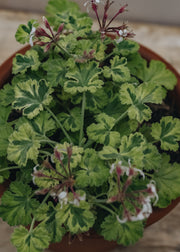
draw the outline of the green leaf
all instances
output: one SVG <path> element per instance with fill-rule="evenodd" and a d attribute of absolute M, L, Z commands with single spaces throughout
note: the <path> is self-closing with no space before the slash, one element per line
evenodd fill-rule
<path fill-rule="evenodd" d="M 40 144 L 36 137 L 36 134 L 28 123 L 25 123 L 19 127 L 18 131 L 14 131 L 10 137 L 9 138 L 9 145 L 7 150 L 8 154 L 8 158 L 11 162 L 12 161 L 21 166 L 26 166 L 28 159 L 30 159 L 37 163 L 38 153 L 39 153 L 38 149 L 40 148 Z"/>
<path fill-rule="evenodd" d="M 88 17 L 86 13 L 77 12 L 72 13 L 72 9 L 71 11 L 67 11 L 62 13 L 57 13 L 56 15 L 54 24 L 53 24 L 56 30 L 58 29 L 59 25 L 59 24 L 64 23 L 64 29 L 69 31 L 72 32 L 72 30 L 74 35 L 73 38 L 83 37 L 84 36 L 91 31 L 92 21 L 93 20 L 89 17 Z M 71 48 L 71 45 L 69 44 L 70 40 L 68 43 Z M 75 42 L 74 40 L 73 42 Z"/>
<path fill-rule="evenodd" d="M 110 146 L 104 146 L 103 150 L 99 152 L 99 155 L 101 159 L 108 160 L 115 159 L 120 160 L 128 164 L 128 160 L 132 161 L 131 162 L 131 164 L 136 165 L 138 168 L 143 167 L 144 152 L 146 149 L 146 142 L 142 134 L 138 133 L 134 133 L 136 134 L 131 134 L 128 136 L 123 136 L 121 139 L 121 144 L 119 147 L 119 152 L 114 148 Z"/>
<path fill-rule="evenodd" d="M 25 55 L 20 54 L 16 54 L 16 55 L 13 60 L 13 66 L 12 70 L 13 74 L 22 73 L 24 73 L 28 70 L 26 69 L 30 69 L 34 71 L 37 71 L 41 63 L 39 60 L 39 56 L 37 52 L 34 50 L 28 50 Z"/>
<path fill-rule="evenodd" d="M 126 58 L 122 57 L 122 58 L 117 57 L 119 56 L 115 56 L 111 61 L 110 59 L 111 66 L 110 68 L 106 66 L 105 65 L 103 73 L 106 78 L 111 78 L 112 76 L 112 80 L 116 82 L 125 82 L 129 80 L 130 80 L 130 74 L 129 70 L 126 66 L 127 62 Z"/>
<path fill-rule="evenodd" d="M 120 150 L 120 154 L 121 158 L 120 161 L 123 158 L 127 163 L 128 161 L 129 158 L 131 162 L 131 163 L 136 165 L 138 167 L 143 167 L 142 161 L 143 161 L 144 154 L 143 154 L 145 149 L 147 145 L 145 140 L 142 134 L 138 133 L 133 133 L 135 134 L 131 134 L 127 137 L 128 136 L 123 136 L 121 141 Z"/>
<path fill-rule="evenodd" d="M 99 152 L 99 157 L 104 160 L 109 160 L 113 159 L 112 160 L 116 159 L 120 159 L 120 155 L 117 150 L 118 149 L 113 148 L 115 147 L 109 146 L 105 146 L 102 148 L 104 149 Z"/>
<path fill-rule="evenodd" d="M 97 124 L 94 123 L 87 127 L 87 134 L 90 140 L 91 139 L 99 143 L 106 145 L 116 146 L 120 141 L 120 135 L 118 132 L 114 131 L 112 131 L 113 126 L 114 128 L 115 122 L 116 120 L 112 117 L 109 116 L 104 113 L 100 113 L 96 118 Z"/>
<path fill-rule="evenodd" d="M 106 164 L 105 166 L 105 162 L 100 159 L 94 149 L 86 149 L 81 163 L 80 165 L 82 169 L 76 172 L 77 177 L 76 180 L 77 185 L 81 187 L 92 186 L 101 186 L 107 179 L 109 175 L 109 166 L 108 168 Z"/>
<path fill-rule="evenodd" d="M 32 30 L 32 27 L 36 27 L 34 28 L 38 27 L 38 24 L 36 20 L 32 19 L 27 23 L 29 24 L 25 25 L 23 24 L 19 25 L 19 26 L 15 35 L 16 40 L 20 43 L 23 44 L 28 43 L 30 39 L 30 34 Z"/>
<path fill-rule="evenodd" d="M 54 13 L 61 12 L 70 11 L 75 12 L 79 10 L 79 5 L 76 3 L 71 1 L 63 0 L 59 0 L 53 1 L 55 0 L 49 0 L 47 7 L 46 5 L 46 10 L 49 14 L 54 15 L 56 14 Z"/>
<path fill-rule="evenodd" d="M 29 80 L 23 83 L 19 83 L 15 88 L 15 100 L 13 103 L 13 107 L 16 109 L 22 109 L 23 111 L 23 115 L 27 116 L 30 119 L 38 115 L 41 110 L 42 112 L 44 106 L 49 105 L 52 99 L 52 98 L 50 94 L 54 91 L 50 88 L 49 89 L 48 83 L 44 80 L 39 81 L 39 84 L 37 81 L 33 80 Z"/>
<path fill-rule="evenodd" d="M 5 84 L 1 90 L 0 91 L 0 105 L 4 106 L 8 106 L 9 105 L 14 101 L 14 88 L 13 86 L 9 84 Z"/>
<path fill-rule="evenodd" d="M 37 227 L 30 232 L 29 230 L 22 226 L 20 226 L 14 230 L 14 233 L 12 234 L 11 241 L 16 248 L 17 250 L 17 252 L 43 252 L 45 248 L 48 248 L 50 241 L 50 236 L 48 232 L 45 228 L 39 227 Z"/>
<path fill-rule="evenodd" d="M 11 107 L 5 107 L 1 106 L 0 121 L 0 126 L 2 126 L 8 123 L 7 122 L 7 121 L 11 111 Z"/>
<path fill-rule="evenodd" d="M 115 241 L 119 244 L 126 246 L 135 244 L 143 235 L 143 231 L 144 229 L 143 224 L 141 221 L 133 222 L 127 222 L 122 224 L 118 222 L 118 221 L 115 215 L 110 215 L 108 216 L 107 216 L 101 226 L 102 230 L 101 234 L 104 236 L 105 240 L 111 241 Z"/>
<path fill-rule="evenodd" d="M 139 45 L 137 42 L 130 40 L 123 40 L 122 42 L 118 43 L 117 43 L 115 39 L 113 42 L 115 44 L 115 48 L 113 50 L 114 53 L 118 55 L 121 54 L 123 56 L 128 56 L 128 55 L 136 53 L 139 49 L 140 46 Z"/>
<path fill-rule="evenodd" d="M 7 158 L 5 157 L 0 157 L 0 184 L 4 182 L 4 180 L 9 178 L 10 173 L 9 170 L 7 170 L 1 171 L 5 168 L 9 166 L 8 165 Z"/>
<path fill-rule="evenodd" d="M 26 117 L 20 117 L 16 123 L 15 126 L 16 130 L 18 130 L 18 129 L 22 124 L 27 123 L 31 126 L 34 131 L 35 132 L 39 135 L 45 136 L 48 135 L 48 137 L 50 133 L 56 129 L 55 121 L 52 119 L 50 114 L 46 111 L 41 111 L 39 115 L 34 118 L 30 120 Z"/>
<path fill-rule="evenodd" d="M 9 225 L 13 226 L 21 224 L 22 225 L 26 225 L 31 224 L 33 211 L 39 206 L 39 204 L 36 200 L 32 198 L 32 190 L 28 185 L 23 183 L 23 182 L 18 181 L 10 183 L 10 187 L 9 190 L 5 191 L 1 199 L 0 213 L 0 217 L 5 221 L 7 221 Z"/>
<path fill-rule="evenodd" d="M 95 112 L 100 110 L 101 109 L 106 105 L 107 105 L 109 100 L 108 97 L 108 96 L 104 89 L 102 88 L 103 89 L 99 89 L 94 93 L 86 92 L 86 109 L 88 109 L 93 112 L 95 113 Z"/>
<path fill-rule="evenodd" d="M 121 86 L 120 93 L 120 99 L 123 105 L 124 104 L 130 105 L 130 106 L 128 110 L 128 114 L 130 119 L 135 119 L 139 122 L 142 123 L 144 120 L 147 121 L 151 118 L 151 113 L 152 113 L 150 109 L 145 103 L 153 103 L 160 104 L 165 97 L 166 93 L 165 89 L 160 86 L 157 86 L 153 83 L 143 83 L 137 87 L 131 84 L 124 84 Z"/>
<path fill-rule="evenodd" d="M 30 125 L 32 126 L 35 132 L 42 135 L 46 135 L 47 133 L 48 132 L 55 129 L 56 128 L 54 120 L 52 119 L 50 114 L 46 111 L 42 111 L 38 116 L 31 120 L 29 120 Z"/>
<path fill-rule="evenodd" d="M 171 202 L 171 200 L 173 200 L 179 197 L 180 195 L 180 175 L 179 177 L 180 171 L 180 164 L 175 163 L 173 164 L 169 163 L 170 158 L 166 155 L 163 155 L 162 161 L 159 165 L 159 169 L 154 173 L 153 179 L 155 180 L 158 191 L 157 190 L 159 198 L 159 199 L 156 205 L 157 207 L 164 208 L 168 206 Z"/>
<path fill-rule="evenodd" d="M 66 74 L 66 76 L 69 80 L 65 82 L 64 87 L 64 91 L 68 93 L 75 94 L 78 92 L 80 92 L 80 93 L 88 91 L 92 93 L 96 92 L 98 89 L 102 87 L 103 83 L 98 77 L 102 70 L 98 67 L 98 63 L 92 61 L 86 64 L 81 64 L 77 66 L 75 70 Z"/>
<path fill-rule="evenodd" d="M 66 61 L 61 58 L 57 58 L 59 59 L 50 59 L 46 61 L 43 65 L 43 69 L 47 71 L 47 79 L 49 83 L 50 83 L 52 87 L 55 87 L 59 85 L 63 86 L 65 81 L 65 76 L 67 72 L 67 70 Z"/>
<path fill-rule="evenodd" d="M 129 106 L 127 105 L 123 105 L 120 100 L 120 98 L 118 94 L 115 94 L 113 98 L 114 99 L 109 99 L 109 101 L 107 105 L 104 109 L 104 112 L 108 115 L 117 119 L 122 114 L 126 111 L 127 111 L 127 110 Z"/>
<path fill-rule="evenodd" d="M 63 112 L 59 114 L 57 115 L 59 116 L 57 116 L 61 123 L 62 123 L 66 130 L 70 131 L 75 132 L 80 130 L 81 122 L 81 109 L 77 107 L 76 107 L 69 111 L 69 114 Z"/>
<path fill-rule="evenodd" d="M 146 62 L 146 64 L 141 64 L 137 70 L 136 72 L 136 76 L 140 79 L 145 82 L 154 82 L 156 85 L 163 86 L 167 89 L 172 91 L 177 82 L 177 80 L 175 76 L 170 70 L 166 68 L 166 66 L 163 62 L 154 60 L 152 60 L 149 65 L 148 67 Z"/>
<path fill-rule="evenodd" d="M 0 156 L 5 156 L 7 154 L 7 150 L 9 143 L 8 139 L 10 135 L 11 135 L 13 131 L 12 127 L 7 124 L 3 124 L 5 125 L 0 125 L 1 128 L 0 133 Z"/>
<path fill-rule="evenodd" d="M 180 119 L 171 117 L 172 116 L 166 116 L 168 117 L 163 117 L 160 121 L 160 123 L 153 123 L 152 126 L 152 130 L 151 134 L 156 141 L 160 141 L 161 143 L 161 148 L 164 150 L 168 150 L 177 151 L 179 147 L 178 141 L 180 141 Z"/>
<path fill-rule="evenodd" d="M 70 233 L 74 234 L 87 231 L 93 226 L 95 219 L 95 217 L 90 209 L 90 205 L 86 202 L 84 201 L 80 201 L 80 205 L 78 206 L 71 204 L 65 205 L 62 210 L 59 214 L 60 215 L 59 218 L 61 219 L 61 223 L 65 223 L 67 226 L 70 232 Z"/>
<path fill-rule="evenodd" d="M 59 215 L 58 214 L 59 211 L 61 211 L 59 206 L 58 204 L 55 208 L 52 203 L 53 202 L 49 202 L 49 206 L 44 216 L 43 221 L 44 222 L 41 222 L 40 226 L 44 226 L 47 230 L 50 235 L 52 243 L 53 242 L 59 242 L 61 241 L 63 236 L 65 232 L 65 230 L 62 226 L 61 220 L 61 216 Z"/>
<path fill-rule="evenodd" d="M 161 156 L 158 150 L 155 146 L 151 144 L 147 144 L 146 147 L 146 148 L 143 153 L 144 155 L 143 164 L 144 162 L 144 170 L 148 171 L 151 170 L 155 170 L 159 168 L 159 165 L 161 161 Z"/>

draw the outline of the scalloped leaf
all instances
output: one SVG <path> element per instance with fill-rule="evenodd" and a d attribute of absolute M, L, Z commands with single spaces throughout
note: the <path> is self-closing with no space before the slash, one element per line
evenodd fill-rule
<path fill-rule="evenodd" d="M 34 161 L 34 163 L 37 163 L 38 153 L 39 153 L 38 149 L 40 148 L 40 144 L 39 140 L 37 140 L 36 134 L 28 123 L 25 123 L 19 127 L 18 131 L 14 131 L 9 138 L 9 145 L 7 150 L 8 156 L 8 160 L 12 161 L 21 166 L 26 166 L 28 159 L 30 159 Z"/>
<path fill-rule="evenodd" d="M 58 204 L 55 208 L 52 202 L 49 202 L 48 208 L 44 210 L 46 210 L 46 211 L 43 215 L 43 220 L 40 225 L 41 226 L 45 227 L 50 235 L 51 239 L 51 242 L 59 242 L 63 239 L 62 238 L 65 233 L 65 231 L 64 227 L 62 227 L 61 223 L 61 219 L 59 215 L 58 214 L 59 211 L 61 211 L 59 206 Z M 42 211 L 42 208 L 41 209 Z M 40 211 L 39 212 L 40 214 Z"/>
<path fill-rule="evenodd" d="M 70 11 L 75 12 L 79 11 L 79 5 L 76 3 L 71 1 L 63 0 L 59 0 L 53 1 L 55 0 L 49 0 L 48 5 L 47 3 L 46 9 L 47 13 L 52 14 L 50 15 L 55 15 L 55 13 L 60 12 Z"/>
<path fill-rule="evenodd" d="M 9 84 L 5 84 L 1 90 L 0 91 L 0 105 L 4 106 L 8 106 L 9 105 L 14 101 L 14 88 L 13 86 Z"/>
<path fill-rule="evenodd" d="M 94 186 L 101 186 L 107 179 L 109 175 L 109 167 L 106 165 L 105 165 L 104 161 L 99 158 L 95 150 L 93 149 L 86 149 L 81 163 L 80 166 L 82 169 L 76 172 L 77 178 L 76 176 L 76 181 L 77 185 L 81 187 Z"/>
<path fill-rule="evenodd" d="M 44 106 L 49 105 L 52 99 L 51 95 L 50 95 L 53 91 L 48 85 L 48 84 L 45 80 L 41 80 L 38 82 L 35 80 L 28 80 L 28 81 L 21 83 L 18 84 L 15 88 L 15 100 L 13 103 L 13 107 L 16 109 L 23 110 L 23 115 L 27 116 L 30 120 L 31 119 L 36 116 L 42 111 Z"/>
<path fill-rule="evenodd" d="M 113 59 L 110 60 L 111 67 L 110 68 L 106 66 L 104 68 L 103 73 L 106 78 L 113 78 L 111 79 L 115 82 L 124 82 L 129 81 L 131 76 L 130 77 L 130 72 L 128 68 L 126 67 L 127 61 L 127 59 L 123 57 L 122 58 L 118 58 L 120 57 L 116 55 Z"/>
<path fill-rule="evenodd" d="M 69 111 L 69 114 L 63 112 L 59 114 L 58 114 L 57 118 L 58 118 L 65 128 L 65 129 L 69 131 L 69 130 L 73 132 L 79 131 L 80 130 L 81 122 L 81 109 L 77 107 L 76 107 Z"/>
<path fill-rule="evenodd" d="M 61 58 L 57 58 L 59 59 L 50 59 L 46 61 L 43 65 L 43 69 L 47 72 L 47 79 L 49 83 L 50 83 L 52 87 L 57 87 L 59 85 L 63 86 L 65 81 L 65 76 L 67 72 L 67 70 L 66 61 Z"/>
<path fill-rule="evenodd" d="M 70 233 L 74 234 L 87 231 L 93 226 L 95 219 L 95 217 L 90 209 L 90 204 L 84 201 L 80 201 L 80 205 L 78 206 L 72 204 L 64 205 L 62 211 L 59 211 L 58 216 L 59 214 L 59 219 L 61 219 L 61 223 L 65 223 L 65 224 L 68 228 L 70 232 Z"/>
<path fill-rule="evenodd" d="M 48 248 L 50 241 L 50 236 L 48 232 L 45 228 L 37 226 L 37 227 L 30 232 L 29 230 L 22 226 L 21 226 L 17 228 L 16 228 L 13 233 L 11 239 L 11 241 L 16 248 L 17 250 L 17 252 L 40 252 L 44 251 L 45 248 Z"/>
<path fill-rule="evenodd" d="M 88 109 L 93 112 L 99 111 L 99 109 L 101 109 L 106 105 L 107 105 L 109 100 L 108 95 L 103 88 L 102 89 L 98 89 L 95 93 L 86 92 L 86 109 Z"/>
<path fill-rule="evenodd" d="M 3 124 L 5 125 L 0 125 L 1 128 L 0 133 L 0 156 L 5 156 L 7 154 L 7 150 L 9 143 L 8 139 L 10 135 L 11 135 L 13 131 L 12 127 L 7 124 Z"/>
<path fill-rule="evenodd" d="M 21 224 L 22 225 L 27 225 L 31 223 L 32 219 L 32 214 L 35 209 L 39 206 L 39 202 L 32 198 L 32 191 L 31 187 L 26 184 L 24 184 L 24 182 L 17 181 L 11 183 L 10 186 L 9 190 L 6 190 L 1 199 L 0 213 L 0 217 L 10 225 L 13 226 Z"/>
<path fill-rule="evenodd" d="M 109 101 L 106 107 L 104 108 L 104 112 L 108 115 L 113 117 L 116 118 L 116 119 L 126 111 L 127 111 L 127 110 L 129 106 L 127 105 L 122 104 L 120 100 L 120 96 L 117 94 L 115 94 L 113 98 L 114 99 L 109 99 Z"/>
<path fill-rule="evenodd" d="M 47 133 L 48 132 L 52 130 L 56 129 L 55 121 L 52 119 L 50 114 L 46 111 L 42 111 L 39 115 L 32 120 L 29 121 L 29 122 L 33 128 L 35 132 L 42 135 L 46 135 Z"/>
<path fill-rule="evenodd" d="M 138 167 L 143 167 L 143 163 L 142 163 L 144 156 L 144 151 L 146 148 L 147 144 L 142 134 L 138 133 L 133 133 L 135 134 L 131 134 L 128 136 L 123 136 L 121 140 L 121 144 L 119 148 L 120 149 L 120 153 L 121 159 L 125 160 L 127 163 L 129 158 L 131 162 L 131 163 L 136 165 Z"/>
<path fill-rule="evenodd" d="M 163 62 L 154 60 L 152 60 L 149 65 L 150 66 L 147 66 L 147 62 L 143 62 L 143 64 L 137 65 L 136 72 L 136 76 L 140 79 L 145 82 L 153 82 L 158 86 L 163 86 L 167 89 L 172 91 L 177 82 L 177 80 L 175 76 L 170 70 L 166 68 L 166 66 Z"/>
<path fill-rule="evenodd" d="M 88 63 L 78 65 L 75 70 L 66 74 L 66 76 L 69 80 L 65 82 L 64 87 L 64 91 L 68 93 L 75 94 L 78 92 L 80 92 L 80 93 L 88 91 L 92 93 L 96 92 L 99 88 L 101 88 L 104 83 L 100 80 L 99 79 L 98 77 L 102 70 L 98 67 L 98 63 L 97 63 L 93 61 Z"/>
<path fill-rule="evenodd" d="M 159 167 L 159 165 L 161 161 L 161 156 L 157 148 L 153 145 L 149 143 L 149 144 L 146 145 L 146 148 L 143 153 L 144 154 L 144 158 L 143 161 L 144 167 L 143 169 L 147 171 L 154 170 L 158 169 Z"/>
<path fill-rule="evenodd" d="M 163 117 L 160 121 L 160 123 L 153 123 L 152 126 L 152 130 L 151 134 L 156 141 L 160 141 L 161 143 L 161 148 L 164 150 L 168 150 L 177 151 L 179 147 L 178 141 L 180 141 L 180 119 L 171 117 L 172 116 L 166 116 L 168 117 Z"/>
<path fill-rule="evenodd" d="M 11 111 L 11 107 L 3 107 L 2 105 L 1 109 L 0 118 L 0 126 L 4 126 L 2 125 L 7 124 L 7 121 Z"/>
<path fill-rule="evenodd" d="M 96 118 L 97 124 L 94 123 L 87 127 L 87 134 L 89 138 L 98 143 L 100 143 L 106 145 L 116 146 L 119 142 L 120 144 L 120 136 L 119 132 L 115 131 L 111 131 L 114 126 L 116 121 L 114 118 L 107 115 L 104 113 L 100 113 Z"/>
<path fill-rule="evenodd" d="M 123 136 L 121 139 L 121 144 L 119 147 L 119 151 L 116 149 L 110 146 L 104 146 L 103 150 L 99 152 L 99 155 L 101 159 L 108 160 L 113 160 L 115 159 L 120 160 L 128 164 L 128 160 L 132 161 L 131 162 L 131 164 L 136 165 L 138 168 L 143 167 L 144 151 L 146 150 L 146 146 L 147 144 L 142 134 L 138 133 L 134 133 L 136 134 L 131 134 L 128 136 Z"/>
<path fill-rule="evenodd" d="M 30 38 L 30 34 L 32 30 L 33 27 L 36 27 L 34 28 L 38 27 L 38 24 L 36 20 L 32 19 L 27 23 L 29 24 L 25 25 L 23 24 L 19 25 L 19 26 L 16 32 L 15 37 L 18 42 L 22 44 L 29 43 Z"/>
<path fill-rule="evenodd" d="M 15 74 L 20 73 L 24 73 L 28 70 L 26 69 L 31 69 L 33 71 L 37 71 L 41 63 L 39 60 L 39 56 L 37 52 L 34 50 L 28 50 L 25 55 L 20 54 L 16 54 L 16 55 L 13 59 L 13 64 L 12 73 Z"/>
<path fill-rule="evenodd" d="M 111 241 L 115 241 L 119 244 L 121 244 L 125 246 L 131 245 L 137 242 L 143 235 L 144 226 L 142 222 L 143 221 L 131 222 L 127 222 L 122 224 L 118 222 L 118 221 L 115 215 L 108 215 L 105 219 L 101 226 L 102 230 L 100 234 L 104 236 L 105 240 Z"/>
<path fill-rule="evenodd" d="M 115 44 L 115 48 L 113 50 L 114 53 L 118 55 L 121 54 L 123 56 L 128 56 L 128 55 L 136 53 L 139 49 L 140 47 L 138 43 L 134 41 L 130 40 L 123 40 L 122 42 L 118 43 L 117 43 L 115 39 L 113 42 Z"/>
<path fill-rule="evenodd" d="M 120 99 L 123 105 L 124 104 L 130 105 L 130 106 L 128 110 L 128 114 L 130 119 L 135 119 L 139 122 L 142 123 L 144 120 L 147 121 L 151 118 L 151 113 L 152 113 L 150 109 L 145 103 L 153 103 L 160 104 L 165 97 L 166 93 L 165 89 L 160 86 L 157 86 L 153 83 L 143 83 L 137 87 L 131 84 L 124 84 L 121 86 L 120 93 Z"/>
<path fill-rule="evenodd" d="M 175 163 L 173 164 L 169 163 L 170 159 L 171 158 L 167 155 L 163 155 L 161 164 L 160 162 L 159 164 L 159 168 L 154 174 L 153 178 L 156 182 L 156 187 L 157 185 L 159 199 L 156 205 L 157 207 L 164 208 L 168 206 L 171 202 L 173 200 L 179 197 L 180 195 L 180 175 L 179 177 L 180 171 L 180 164 Z"/>
<path fill-rule="evenodd" d="M 79 12 L 73 13 L 72 12 L 72 8 L 71 11 L 66 11 L 62 13 L 57 13 L 57 12 L 54 24 L 53 24 L 56 30 L 58 29 L 59 25 L 59 24 L 64 23 L 64 29 L 72 32 L 73 30 L 74 36 L 74 37 L 78 37 L 86 35 L 86 33 L 90 32 L 93 23 L 91 18 L 86 15 L 88 14 Z"/>
<path fill-rule="evenodd" d="M 44 136 L 49 135 L 49 132 L 54 130 L 55 129 L 56 129 L 55 121 L 52 119 L 50 114 L 46 111 L 41 111 L 39 115 L 34 118 L 30 120 L 26 117 L 20 117 L 16 123 L 15 127 L 16 129 L 16 130 L 24 123 L 28 123 L 38 135 L 42 135 Z"/>

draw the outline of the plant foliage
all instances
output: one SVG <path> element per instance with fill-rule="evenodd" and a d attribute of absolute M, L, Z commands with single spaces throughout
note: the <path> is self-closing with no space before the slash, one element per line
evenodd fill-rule
<path fill-rule="evenodd" d="M 167 98 L 167 90 L 172 90 L 176 84 L 176 78 L 164 63 L 153 60 L 149 62 L 142 58 L 138 51 L 140 46 L 134 41 L 127 38 L 134 36 L 125 24 L 118 27 L 111 27 L 111 21 L 107 25 L 106 14 L 101 24 L 100 33 L 91 31 L 92 20 L 85 13 L 81 13 L 77 4 L 66 0 L 50 0 L 46 9 L 49 15 L 47 19 L 43 17 L 44 27 L 40 27 L 35 20 L 29 21 L 27 25 L 20 25 L 16 34 L 16 40 L 23 44 L 29 42 L 35 45 L 23 55 L 18 53 L 13 60 L 12 79 L 0 91 L 0 182 L 10 178 L 11 184 L 2 197 L 0 208 L 0 217 L 10 225 L 16 226 L 11 241 L 16 247 L 18 252 L 40 252 L 49 246 L 50 242 L 60 242 L 65 234 L 81 237 L 92 228 L 109 241 L 114 241 L 125 246 L 133 244 L 142 237 L 145 221 L 152 212 L 152 204 L 164 208 L 174 199 L 180 196 L 180 165 L 174 158 L 179 150 L 180 132 L 180 120 L 170 113 L 173 109 Z M 107 1 L 87 1 L 86 5 L 98 14 L 99 6 Z M 118 35 L 113 41 L 104 34 L 113 32 Z M 126 5 L 120 7 L 119 14 L 125 11 Z M 24 228 L 27 224 L 29 229 Z M 106 5 L 107 9 L 111 6 Z"/>

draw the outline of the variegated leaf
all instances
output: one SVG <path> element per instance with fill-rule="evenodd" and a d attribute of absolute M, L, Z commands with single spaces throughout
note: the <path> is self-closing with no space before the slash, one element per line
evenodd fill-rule
<path fill-rule="evenodd" d="M 35 80 L 28 80 L 28 81 L 20 83 L 15 87 L 15 100 L 13 103 L 13 107 L 18 110 L 23 110 L 23 114 L 29 118 L 30 119 L 31 119 L 39 114 L 44 108 L 44 106 L 49 105 L 52 99 L 51 95 L 50 95 L 53 91 L 49 86 L 48 88 L 48 84 L 45 80 L 41 80 L 38 82 Z"/>
<path fill-rule="evenodd" d="M 25 55 L 20 54 L 16 54 L 16 56 L 13 60 L 13 66 L 12 70 L 13 74 L 22 73 L 24 73 L 28 70 L 26 69 L 30 69 L 34 71 L 37 71 L 41 63 L 39 60 L 39 56 L 37 52 L 34 50 L 28 50 Z"/>
<path fill-rule="evenodd" d="M 36 137 L 36 134 L 28 123 L 25 123 L 19 127 L 18 131 L 14 131 L 12 134 L 9 138 L 9 145 L 7 151 L 9 160 L 21 166 L 25 166 L 27 163 L 28 159 L 30 159 L 37 163 L 38 151 L 39 147 L 40 149 L 40 144 Z"/>
<path fill-rule="evenodd" d="M 97 124 L 94 123 L 87 127 L 87 134 L 89 138 L 98 143 L 100 143 L 106 145 L 114 146 L 115 147 L 119 142 L 120 144 L 120 136 L 119 132 L 111 130 L 115 124 L 115 120 L 116 121 L 114 118 L 109 116 L 104 113 L 100 113 L 96 118 Z"/>
<path fill-rule="evenodd" d="M 131 84 L 124 84 L 121 86 L 120 93 L 120 99 L 123 105 L 124 104 L 130 105 L 128 109 L 128 114 L 130 119 L 135 119 L 139 122 L 142 123 L 144 120 L 147 121 L 151 118 L 151 113 L 152 113 L 150 109 L 146 104 L 147 103 L 154 103 L 158 104 L 162 102 L 163 98 L 165 98 L 166 93 L 165 89 L 160 86 L 157 86 L 153 83 L 143 83 L 137 87 Z"/>
<path fill-rule="evenodd" d="M 170 116 L 166 116 L 168 117 L 163 117 L 160 121 L 160 123 L 153 123 L 152 126 L 152 132 L 151 134 L 156 141 L 160 141 L 161 143 L 161 148 L 164 150 L 168 150 L 177 151 L 179 147 L 178 141 L 180 141 L 180 119 L 174 118 Z"/>
<path fill-rule="evenodd" d="M 99 186 L 103 184 L 107 179 L 109 175 L 109 168 L 106 164 L 105 166 L 105 162 L 99 158 L 95 150 L 93 149 L 86 149 L 81 163 L 80 166 L 82 169 L 78 170 L 76 174 L 77 175 L 76 182 L 80 187 L 95 186 Z"/>
<path fill-rule="evenodd" d="M 102 70 L 99 68 L 97 63 L 92 61 L 93 62 L 78 65 L 75 70 L 66 74 L 66 76 L 69 80 L 65 82 L 64 87 L 65 92 L 73 94 L 76 94 L 77 92 L 81 92 L 80 93 L 88 91 L 92 93 L 96 92 L 98 89 L 102 87 L 103 83 L 103 81 L 101 80 L 99 80 L 99 74 L 100 74 Z"/>
<path fill-rule="evenodd" d="M 115 82 L 125 82 L 130 80 L 130 72 L 128 68 L 126 66 L 127 62 L 126 58 L 120 58 L 117 56 L 115 56 L 111 61 L 110 59 L 111 67 L 109 67 L 105 66 L 104 69 L 103 73 L 106 78 L 113 78 L 111 79 Z"/>

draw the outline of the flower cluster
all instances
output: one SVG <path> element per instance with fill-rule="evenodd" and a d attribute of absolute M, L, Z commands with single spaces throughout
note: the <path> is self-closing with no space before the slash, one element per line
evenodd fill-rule
<path fill-rule="evenodd" d="M 117 163 L 112 164 L 110 171 L 110 175 L 111 174 L 115 173 L 117 177 L 118 193 L 108 199 L 108 203 L 112 203 L 117 201 L 121 203 L 123 208 L 123 216 L 121 220 L 117 214 L 117 219 L 119 223 L 124 223 L 128 221 L 134 221 L 143 220 L 149 217 L 149 216 L 152 212 L 152 208 L 151 201 L 155 199 L 154 205 L 157 203 L 158 199 L 158 195 L 156 191 L 156 188 L 155 183 L 153 180 L 148 183 L 145 189 L 138 190 L 128 191 L 129 188 L 133 182 L 133 180 L 137 175 L 141 175 L 145 180 L 145 175 L 142 170 L 136 168 L 131 166 L 130 159 L 129 162 L 129 167 L 123 166 L 121 161 Z M 127 178 L 125 182 L 121 185 L 121 177 L 124 176 L 125 174 Z M 125 202 L 126 201 L 132 205 L 131 209 L 127 208 Z M 132 211 L 132 207 L 134 208 Z"/>
<path fill-rule="evenodd" d="M 128 30 L 128 26 L 125 24 L 115 27 L 116 26 L 111 26 L 111 24 L 118 16 L 126 11 L 128 5 L 126 4 L 120 7 L 119 9 L 112 18 L 108 21 L 109 16 L 108 15 L 108 11 L 110 7 L 114 2 L 115 1 L 105 0 L 88 0 L 90 1 L 86 1 L 84 5 L 87 6 L 88 12 L 91 6 L 92 9 L 95 13 L 97 20 L 99 24 L 99 30 L 101 34 L 101 38 L 104 38 L 106 33 L 111 33 L 118 34 L 116 35 L 120 38 L 117 41 L 117 43 L 120 43 L 123 39 L 124 38 L 130 38 L 134 37 L 135 34 L 131 31 Z M 98 4 L 103 4 L 104 8 L 104 11 L 102 21 L 100 19 L 98 11 Z"/>
<path fill-rule="evenodd" d="M 58 200 L 61 205 L 61 208 L 65 205 L 69 203 L 74 205 L 79 206 L 80 202 L 81 201 L 85 201 L 86 197 L 86 194 L 82 191 L 75 192 L 74 187 L 73 189 L 74 181 L 70 166 L 70 162 L 72 154 L 72 149 L 71 145 L 66 147 L 68 148 L 67 149 L 61 151 L 66 151 L 68 159 L 67 166 L 63 163 L 64 156 L 62 152 L 56 148 L 54 149 L 54 153 L 52 157 L 51 156 L 51 160 L 53 163 L 57 160 L 58 160 L 60 164 L 63 171 L 62 173 L 58 172 L 47 159 L 43 161 L 42 168 L 43 169 L 37 170 L 38 165 L 34 166 L 34 171 L 32 175 L 33 179 L 33 183 L 36 184 L 36 178 L 42 179 L 46 179 L 52 182 L 53 181 L 57 181 L 59 182 L 54 184 L 56 185 L 51 186 L 48 188 L 44 188 L 37 191 L 36 190 L 36 194 L 41 195 L 43 195 L 49 193 L 50 196 L 57 202 Z M 46 173 L 47 169 L 51 173 Z M 53 178 L 53 174 L 55 174 L 54 176 Z"/>
<path fill-rule="evenodd" d="M 51 45 L 56 44 L 57 44 L 58 41 L 61 33 L 63 31 L 64 25 L 63 23 L 61 24 L 60 25 L 57 32 L 55 34 L 53 31 L 48 21 L 44 16 L 43 18 L 43 22 L 46 28 L 49 32 L 47 32 L 44 28 L 40 27 L 39 26 L 36 30 L 33 26 L 32 28 L 30 36 L 30 43 L 32 46 L 32 39 L 33 35 L 39 40 L 35 41 L 35 44 L 42 46 L 45 46 L 44 51 L 45 52 L 46 52 L 50 49 Z M 46 41 L 47 39 L 49 41 Z M 44 39 L 45 41 L 43 41 Z"/>

